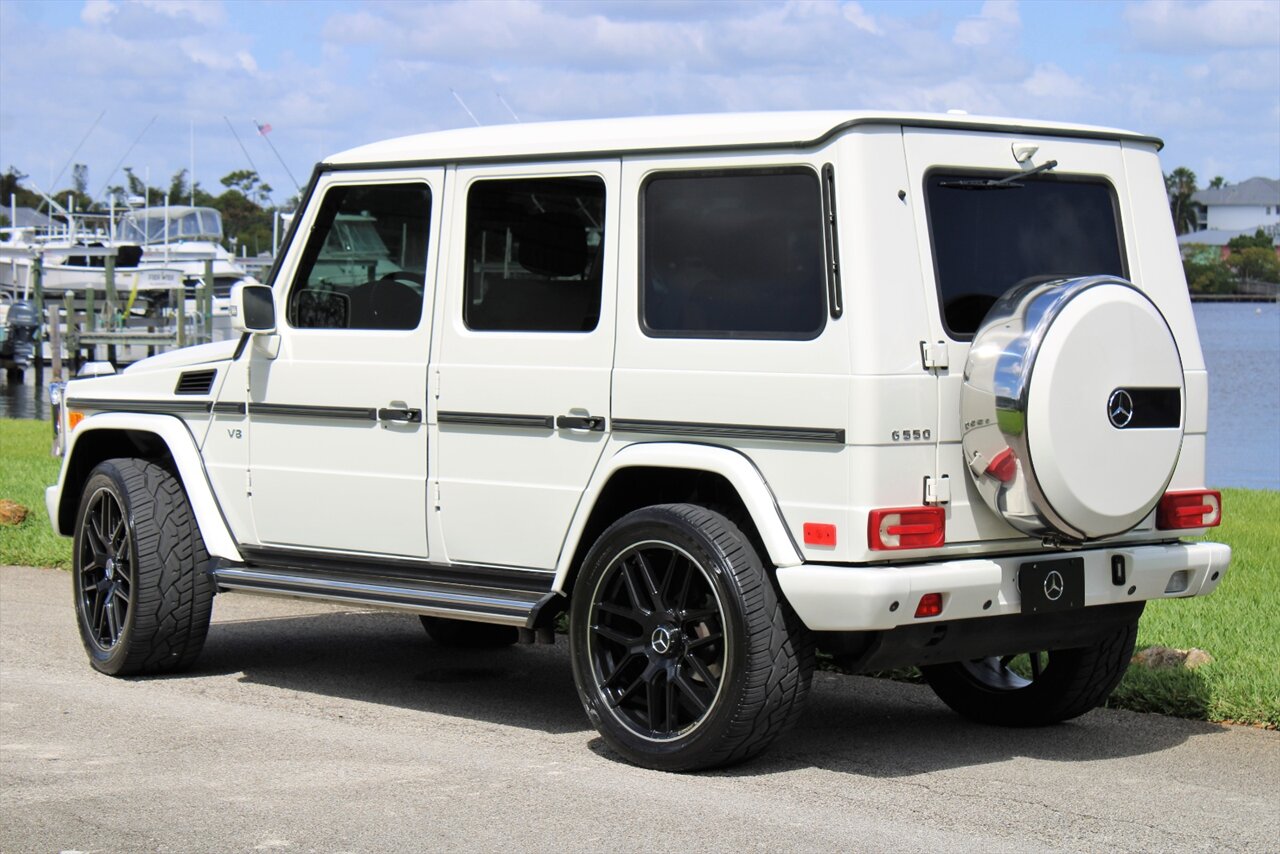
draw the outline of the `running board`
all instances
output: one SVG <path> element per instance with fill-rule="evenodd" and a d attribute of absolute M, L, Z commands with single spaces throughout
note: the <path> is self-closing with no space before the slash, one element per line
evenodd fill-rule
<path fill-rule="evenodd" d="M 373 576 L 364 572 L 356 573 L 293 571 L 277 567 L 266 568 L 238 565 L 221 565 L 211 571 L 217 588 L 341 602 L 411 611 L 419 614 L 500 624 L 532 629 L 541 626 L 540 615 L 546 617 L 558 612 L 560 595 L 548 589 L 536 590 L 474 585 L 404 577 Z"/>

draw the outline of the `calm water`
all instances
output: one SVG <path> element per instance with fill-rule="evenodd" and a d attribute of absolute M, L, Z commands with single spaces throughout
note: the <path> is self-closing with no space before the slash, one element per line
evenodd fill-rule
<path fill-rule="evenodd" d="M 1208 484 L 1212 486 L 1280 489 L 1280 307 L 1275 304 L 1225 303 L 1195 303 L 1194 309 L 1210 378 L 1210 424 L 1207 459 Z M 35 395 L 34 372 L 29 370 L 27 385 L 10 386 L 0 371 L 0 417 L 48 419 L 47 394 Z"/>

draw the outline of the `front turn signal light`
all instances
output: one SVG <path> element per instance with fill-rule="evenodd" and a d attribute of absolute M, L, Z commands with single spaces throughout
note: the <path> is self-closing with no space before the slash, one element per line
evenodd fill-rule
<path fill-rule="evenodd" d="M 945 509 L 936 505 L 904 508 L 884 508 L 870 511 L 868 527 L 868 540 L 870 548 L 874 550 L 916 549 L 941 547 L 945 541 Z"/>
<path fill-rule="evenodd" d="M 1221 492 L 1210 490 L 1171 491 L 1163 495 L 1158 505 L 1156 522 L 1158 529 L 1167 530 L 1208 528 L 1218 526 L 1222 518 Z"/>

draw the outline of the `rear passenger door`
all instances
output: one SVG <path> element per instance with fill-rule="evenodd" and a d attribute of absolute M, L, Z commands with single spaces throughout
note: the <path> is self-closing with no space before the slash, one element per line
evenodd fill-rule
<path fill-rule="evenodd" d="M 575 509 L 604 447 L 610 407 L 610 374 L 613 356 L 619 165 L 618 160 L 555 164 L 458 168 L 451 178 L 451 218 L 440 352 L 436 363 L 439 448 L 437 504 L 447 558 L 452 562 L 553 569 Z"/>

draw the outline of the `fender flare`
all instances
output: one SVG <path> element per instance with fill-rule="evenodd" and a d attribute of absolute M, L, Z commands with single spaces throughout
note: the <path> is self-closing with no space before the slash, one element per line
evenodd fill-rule
<path fill-rule="evenodd" d="M 222 558 L 239 563 L 243 560 L 222 514 L 208 478 L 199 449 L 186 423 L 177 417 L 159 414 L 117 413 L 104 413 L 87 418 L 72 431 L 57 485 L 46 489 L 46 504 L 54 531 L 64 536 L 71 536 L 73 532 L 59 529 L 60 511 L 68 501 L 78 501 L 80 496 L 64 494 L 65 480 L 81 440 L 91 433 L 102 431 L 122 431 L 143 432 L 155 435 L 166 445 L 185 490 L 207 550 L 211 557 Z"/>
<path fill-rule="evenodd" d="M 747 456 L 731 448 L 693 443 L 665 442 L 628 444 L 598 465 L 580 501 L 561 552 L 552 589 L 562 592 L 572 568 L 571 564 L 586 525 L 603 490 L 613 476 L 622 469 L 639 467 L 685 469 L 709 472 L 721 476 L 738 492 L 760 535 L 771 562 L 777 567 L 796 566 L 804 562 L 774 496 L 760 471 Z"/>

